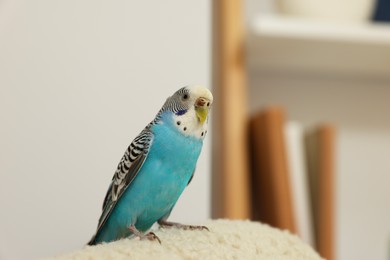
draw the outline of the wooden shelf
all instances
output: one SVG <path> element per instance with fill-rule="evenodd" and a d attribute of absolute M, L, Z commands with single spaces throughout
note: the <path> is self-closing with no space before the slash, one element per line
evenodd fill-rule
<path fill-rule="evenodd" d="M 218 134 L 213 135 L 213 195 L 212 214 L 213 218 L 246 219 L 251 218 L 251 200 L 247 133 L 246 86 L 246 71 L 244 57 L 244 34 L 242 14 L 242 1 L 238 0 L 230 1 L 213 1 L 213 24 L 214 28 L 213 49 L 213 89 L 216 102 L 213 109 L 214 118 L 213 123 L 213 132 Z"/>
<path fill-rule="evenodd" d="M 259 17 L 250 24 L 247 34 L 247 47 L 249 70 L 254 71 L 277 71 L 322 74 L 337 76 L 349 76 L 390 78 L 390 25 L 370 23 L 364 24 L 339 24 L 290 18 L 272 15 Z"/>

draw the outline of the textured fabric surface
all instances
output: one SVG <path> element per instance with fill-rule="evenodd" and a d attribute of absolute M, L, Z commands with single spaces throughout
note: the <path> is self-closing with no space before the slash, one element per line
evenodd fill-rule
<path fill-rule="evenodd" d="M 282 231 L 260 223 L 247 221 L 216 220 L 210 221 L 201 224 L 206 225 L 211 231 L 187 230 L 181 230 L 174 228 L 162 228 L 155 230 L 155 234 L 161 239 L 162 243 L 160 244 L 156 241 L 140 240 L 137 238 L 123 239 L 115 242 L 93 246 L 86 246 L 81 250 L 60 256 L 49 258 L 47 259 L 291 259 L 321 259 L 319 255 L 309 246 L 303 243 L 297 236 L 293 235 L 286 231 Z"/>

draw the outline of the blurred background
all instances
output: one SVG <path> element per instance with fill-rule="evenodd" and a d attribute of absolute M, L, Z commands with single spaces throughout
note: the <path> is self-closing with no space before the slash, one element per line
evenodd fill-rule
<path fill-rule="evenodd" d="M 317 222 L 315 214 L 312 220 L 315 232 L 321 231 L 321 227 L 332 231 L 322 230 L 326 245 L 319 249 L 319 234 L 315 234 L 317 244 L 316 248 L 328 259 L 390 259 L 390 208 L 388 204 L 390 193 L 388 186 L 390 179 L 390 166 L 388 158 L 390 151 L 390 121 L 388 117 L 390 110 L 390 25 L 386 23 L 390 18 L 390 1 L 375 1 L 365 0 L 353 1 L 275 0 L 252 1 L 247 0 L 245 6 L 245 17 L 248 82 L 248 97 L 249 111 L 252 116 L 271 105 L 283 106 L 286 124 L 292 121 L 298 124 L 298 131 L 312 131 L 325 123 L 333 129 L 332 152 L 327 151 L 333 159 L 330 170 L 332 185 L 325 184 L 332 201 L 322 201 L 330 212 L 321 214 L 331 214 L 331 221 L 322 219 L 322 224 Z M 303 203 L 296 198 L 292 199 L 299 234 L 299 221 L 297 217 L 305 211 L 299 208 Z M 290 151 L 287 155 L 290 169 L 289 174 L 294 173 L 294 155 Z M 312 196 L 311 200 L 315 202 L 314 209 L 321 201 Z M 291 140 L 287 136 L 286 144 L 291 147 Z M 296 177 L 292 176 L 291 184 Z M 294 150 L 300 152 L 299 147 Z"/>
<path fill-rule="evenodd" d="M 29 259 L 60 254 L 83 247 L 95 231 L 105 193 L 120 158 L 131 141 L 155 115 L 167 97 L 179 88 L 189 84 L 202 84 L 212 89 L 215 99 L 212 118 L 212 130 L 205 142 L 194 180 L 184 192 L 171 216 L 171 220 L 187 223 L 197 223 L 209 218 L 255 219 L 295 232 L 329 259 L 390 259 L 390 209 L 388 205 L 390 176 L 390 121 L 387 116 L 390 111 L 390 45 L 389 4 L 385 0 L 331 1 L 308 0 L 182 1 L 51 1 L 1 0 L 0 9 L 0 259 Z M 305 133 L 319 130 L 316 152 L 306 148 Z M 285 179 L 265 180 L 258 176 L 280 176 Z M 310 175 L 317 175 L 320 180 L 313 187 Z M 325 236 L 325 249 L 318 248 L 318 242 Z M 273 212 L 270 218 L 260 212 Z M 312 164 L 312 154 L 319 154 Z M 324 228 L 332 231 L 322 235 Z M 268 201 L 259 198 L 281 199 Z M 273 187 L 268 194 L 268 184 Z"/>

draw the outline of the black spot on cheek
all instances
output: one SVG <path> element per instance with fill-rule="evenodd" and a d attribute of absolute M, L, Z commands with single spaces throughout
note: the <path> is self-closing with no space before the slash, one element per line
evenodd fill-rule
<path fill-rule="evenodd" d="M 202 131 L 201 136 L 204 136 L 204 132 L 203 133 Z"/>
<path fill-rule="evenodd" d="M 186 131 L 187 129 L 187 127 L 184 127 L 183 130 Z"/>
<path fill-rule="evenodd" d="M 177 125 L 180 125 L 181 123 L 181 121 L 177 121 Z"/>

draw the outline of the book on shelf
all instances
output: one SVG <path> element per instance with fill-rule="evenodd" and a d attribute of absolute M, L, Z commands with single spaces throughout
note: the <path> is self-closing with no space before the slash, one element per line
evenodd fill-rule
<path fill-rule="evenodd" d="M 252 177 L 253 209 L 254 219 L 270 224 L 272 226 L 288 230 L 296 234 L 296 224 L 291 190 L 289 169 L 287 163 L 287 159 L 284 129 L 285 122 L 285 118 L 283 109 L 278 107 L 269 107 L 253 117 L 250 127 L 252 144 L 251 143 L 252 166 L 253 172 Z"/>
<path fill-rule="evenodd" d="M 315 246 L 314 240 L 313 219 L 311 207 L 311 200 L 307 166 L 306 157 L 306 152 L 304 140 L 305 140 L 305 132 L 304 128 L 300 123 L 290 121 L 285 124 L 285 134 L 288 165 L 290 169 L 290 178 L 292 197 L 294 208 L 297 232 L 301 239 L 312 246 Z"/>
<path fill-rule="evenodd" d="M 334 156 L 335 128 L 330 125 L 321 125 L 307 135 L 306 130 L 300 123 L 287 121 L 283 107 L 268 107 L 253 116 L 250 123 L 250 127 L 252 179 L 252 205 L 253 219 L 266 223 L 281 229 L 286 229 L 300 236 L 303 240 L 317 249 L 319 253 L 327 259 L 333 259 L 334 219 L 333 215 L 334 205 Z"/>
<path fill-rule="evenodd" d="M 336 131 L 334 125 L 326 124 L 318 127 L 312 131 L 307 133 L 305 138 L 307 150 L 307 159 L 310 185 L 314 225 L 315 241 L 315 247 L 322 256 L 327 259 L 334 259 L 334 207 L 334 191 L 335 193 L 334 182 L 335 154 Z"/>

